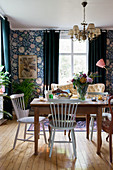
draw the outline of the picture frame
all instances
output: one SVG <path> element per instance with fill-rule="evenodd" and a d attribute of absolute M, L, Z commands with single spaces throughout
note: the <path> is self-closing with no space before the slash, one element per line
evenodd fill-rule
<path fill-rule="evenodd" d="M 31 78 L 36 79 L 37 77 L 37 56 L 35 55 L 19 55 L 19 78 L 24 79 L 33 79 Z"/>

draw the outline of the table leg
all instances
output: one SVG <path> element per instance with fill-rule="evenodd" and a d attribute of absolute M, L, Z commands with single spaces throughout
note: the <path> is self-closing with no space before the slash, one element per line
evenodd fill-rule
<path fill-rule="evenodd" d="M 86 138 L 89 139 L 89 128 L 90 118 L 90 114 L 87 114 L 86 117 L 86 130 L 87 130 L 86 134 Z"/>
<path fill-rule="evenodd" d="M 102 142 L 101 135 L 102 119 L 102 108 L 100 107 L 98 107 L 97 118 L 97 153 L 99 156 L 100 152 Z"/>
<path fill-rule="evenodd" d="M 38 128 L 39 124 L 39 118 L 38 109 L 36 106 L 34 109 L 34 133 L 35 145 L 34 143 L 35 147 L 35 155 L 39 154 L 38 153 L 38 138 L 39 126 Z"/>

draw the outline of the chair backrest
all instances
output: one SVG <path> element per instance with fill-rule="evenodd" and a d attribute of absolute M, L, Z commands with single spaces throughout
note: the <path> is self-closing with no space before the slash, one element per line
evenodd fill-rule
<path fill-rule="evenodd" d="M 54 128 L 55 127 L 65 127 L 63 128 L 68 127 L 72 127 L 74 125 L 75 121 L 76 113 L 78 104 L 80 101 L 81 100 L 77 100 L 63 99 L 49 99 L 50 105 L 50 109 L 52 116 L 52 120 Z"/>
<path fill-rule="evenodd" d="M 90 97 L 95 97 L 96 95 L 101 95 L 101 94 L 99 94 L 99 92 L 102 93 L 105 91 L 105 85 L 103 83 L 91 84 L 91 85 L 88 85 L 88 89 L 87 89 L 88 96 L 90 98 Z M 92 94 L 89 94 L 91 92 Z M 95 94 L 92 93 L 94 92 Z M 97 92 L 98 92 L 98 93 Z M 96 94 L 97 93 L 97 94 Z"/>
<path fill-rule="evenodd" d="M 28 116 L 29 112 L 25 110 L 24 98 L 24 94 L 14 94 L 10 96 L 14 109 L 15 113 L 17 117 L 17 119 L 21 118 L 26 117 Z"/>

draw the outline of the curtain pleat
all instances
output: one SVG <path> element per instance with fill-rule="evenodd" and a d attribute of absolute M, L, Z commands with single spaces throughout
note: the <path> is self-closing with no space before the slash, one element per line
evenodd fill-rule
<path fill-rule="evenodd" d="M 11 71 L 10 58 L 10 27 L 9 22 L 8 22 L 6 17 L 5 16 L 5 20 L 1 18 L 1 53 L 2 57 L 1 59 L 2 65 L 6 66 L 5 67 L 5 71 L 8 71 L 11 75 Z M 3 98 L 5 98 L 4 103 L 4 110 L 8 112 L 12 113 L 12 107 L 11 100 L 9 98 L 5 97 Z M 11 82 L 8 87 L 7 89 L 6 87 L 6 92 L 8 96 L 11 95 Z"/>
<path fill-rule="evenodd" d="M 89 73 L 94 72 L 92 73 L 97 72 L 98 72 L 99 77 L 97 77 L 94 79 L 94 83 L 104 83 L 105 85 L 106 81 L 106 70 L 98 67 L 97 68 L 96 64 L 99 59 L 103 58 L 106 63 L 106 37 L 107 33 L 106 31 L 102 32 L 101 30 L 101 35 L 97 38 L 91 41 L 89 41 L 89 47 L 88 62 L 89 60 L 88 65 L 88 69 Z"/>
<path fill-rule="evenodd" d="M 58 78 L 59 62 L 59 32 L 55 32 L 54 30 L 50 30 L 48 33 L 48 31 L 44 32 L 44 83 L 45 85 L 50 87 L 51 83 L 58 83 Z"/>

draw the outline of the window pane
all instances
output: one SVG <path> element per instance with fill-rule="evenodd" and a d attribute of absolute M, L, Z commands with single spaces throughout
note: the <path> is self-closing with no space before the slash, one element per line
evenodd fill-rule
<path fill-rule="evenodd" d="M 62 84 L 66 83 L 68 80 L 69 82 L 69 80 L 71 77 L 71 55 L 60 55 L 59 58 L 59 83 Z"/>
<path fill-rule="evenodd" d="M 60 42 L 59 47 L 59 53 L 71 53 L 71 39 L 60 39 L 60 40 L 59 44 Z"/>
<path fill-rule="evenodd" d="M 86 53 L 86 41 L 78 42 L 80 41 L 73 41 L 74 54 L 75 53 Z"/>
<path fill-rule="evenodd" d="M 74 72 L 75 74 L 83 71 L 83 73 L 87 73 L 86 66 L 86 55 L 74 55 Z"/>

